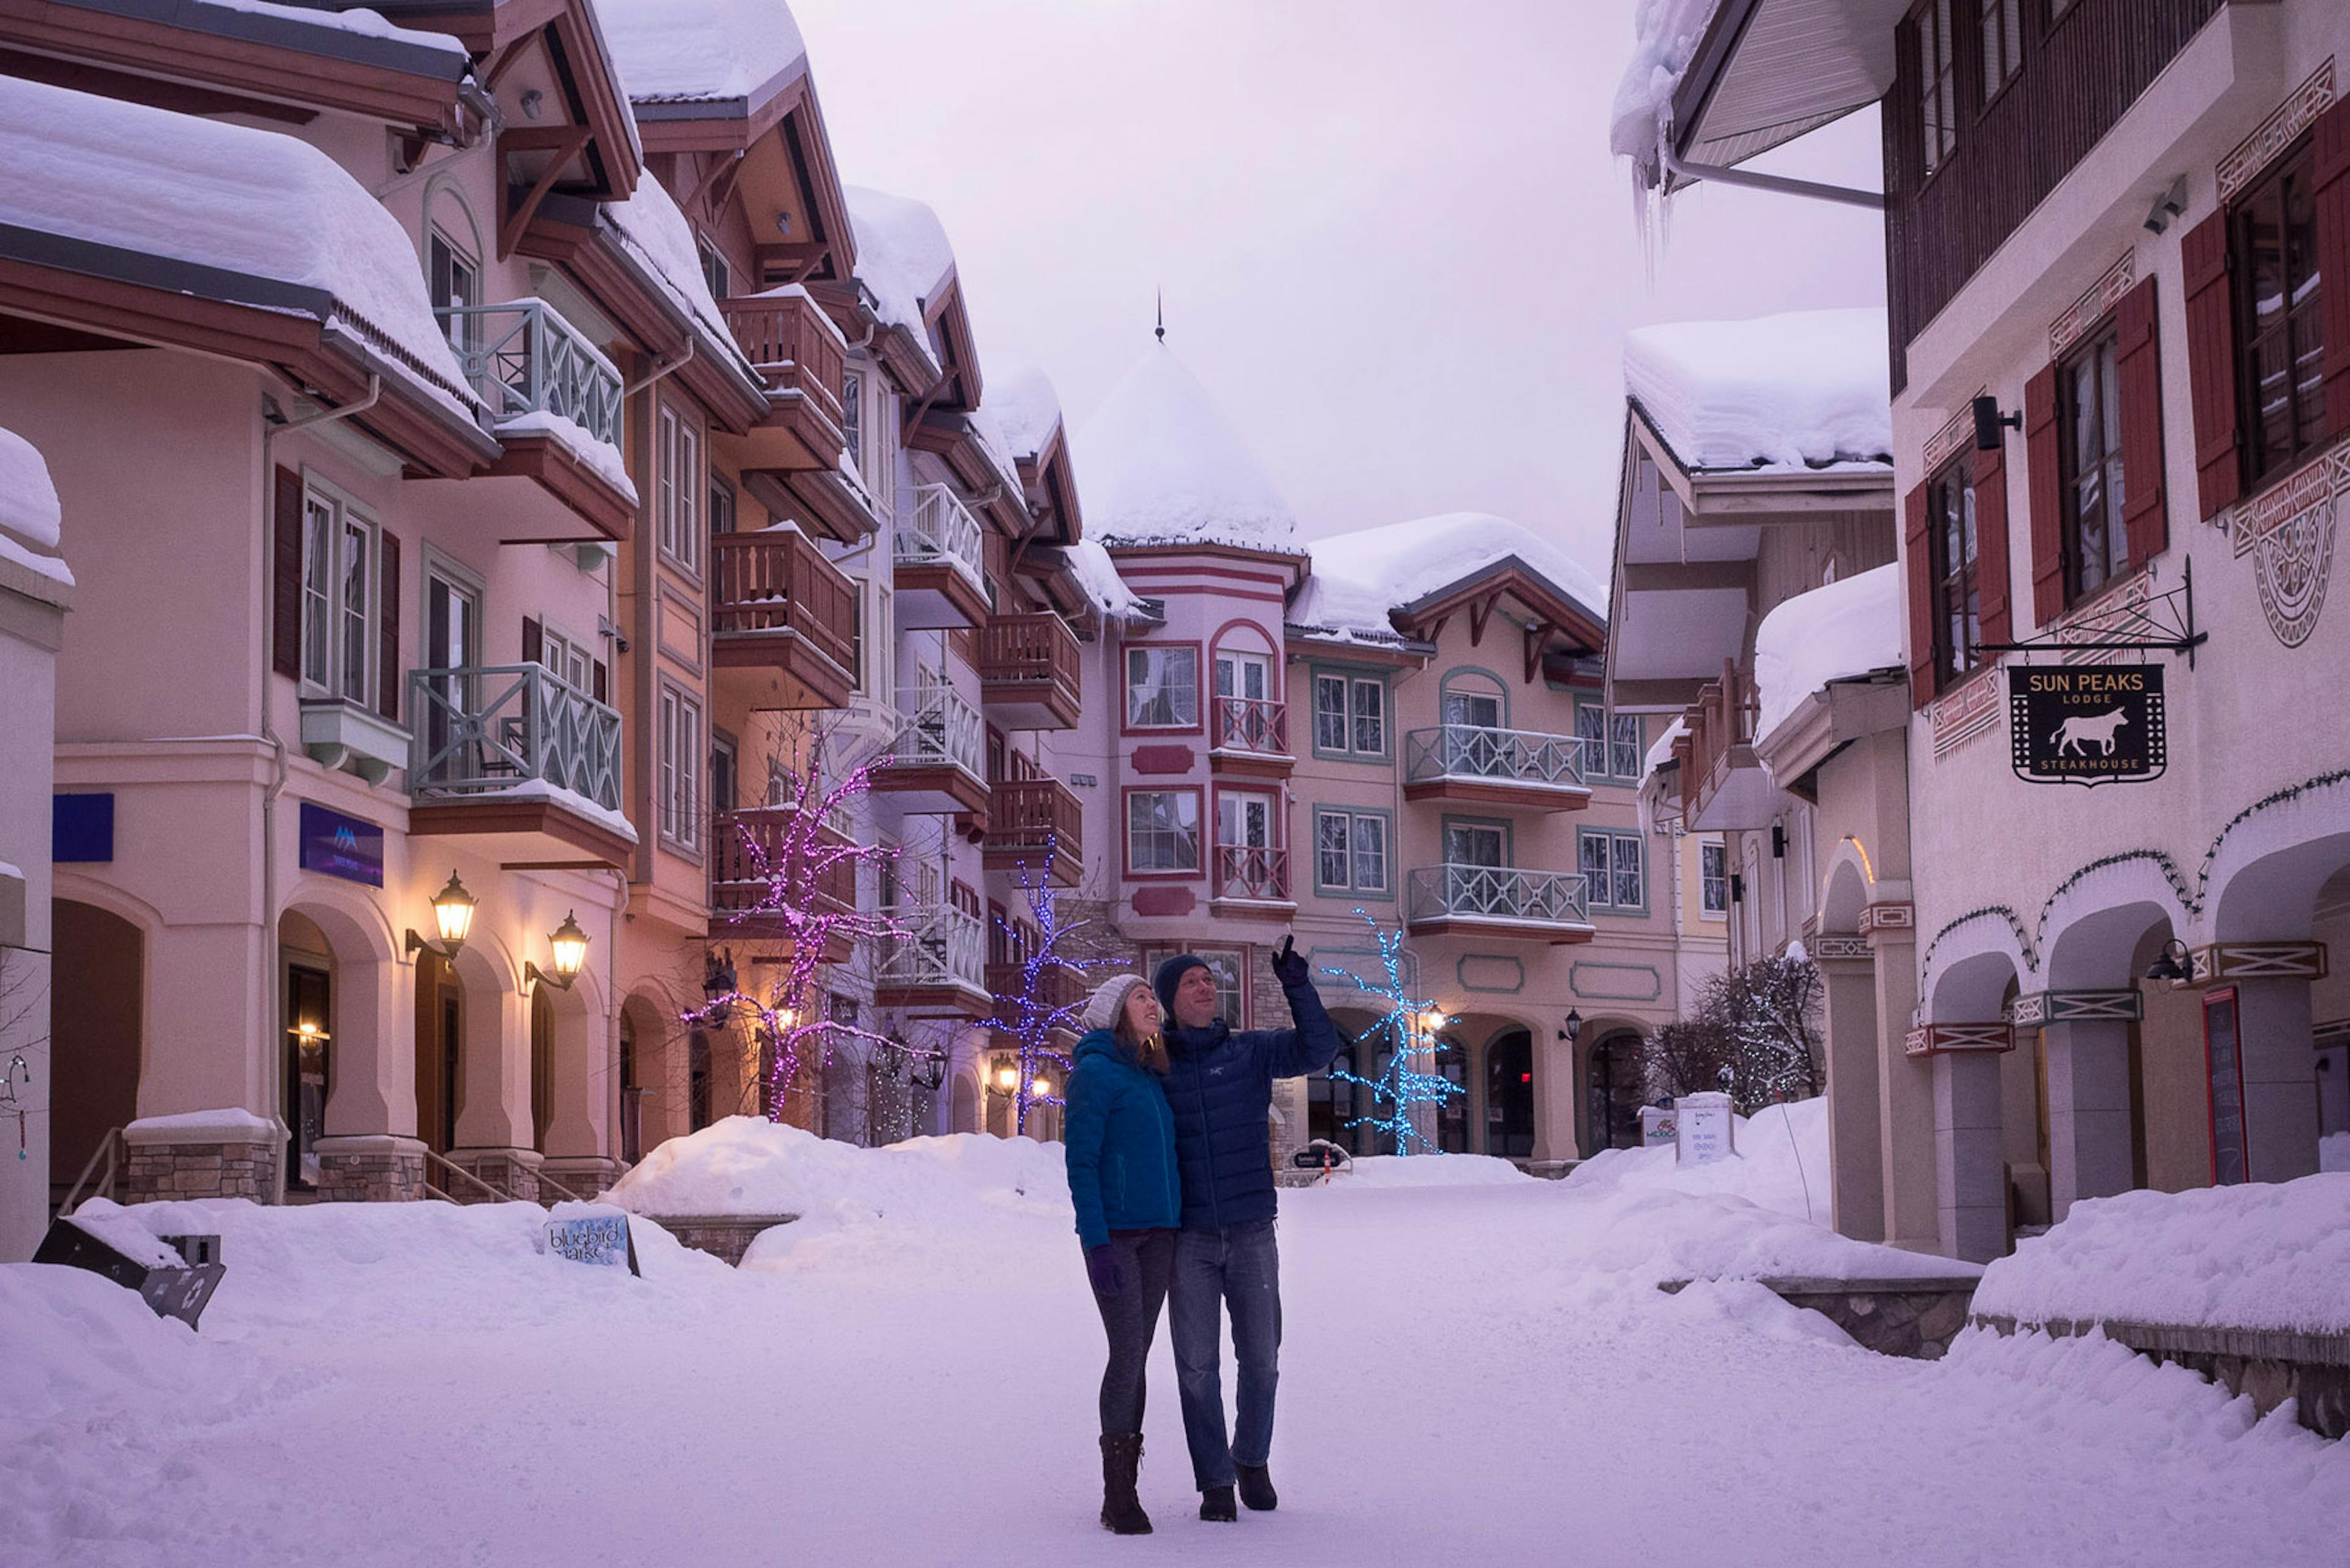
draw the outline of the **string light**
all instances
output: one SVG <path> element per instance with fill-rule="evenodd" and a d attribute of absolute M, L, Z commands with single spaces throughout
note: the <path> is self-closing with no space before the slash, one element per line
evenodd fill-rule
<path fill-rule="evenodd" d="M 1445 1101 L 1466 1091 L 1440 1073 L 1424 1072 L 1413 1064 L 1424 1055 L 1433 1057 L 1438 1031 L 1454 1020 L 1430 1001 L 1412 997 L 1404 979 L 1406 933 L 1400 929 L 1388 932 L 1366 909 L 1354 911 L 1366 921 L 1378 948 L 1385 976 L 1384 983 L 1373 983 L 1348 969 L 1323 965 L 1323 972 L 1387 1003 L 1388 1010 L 1364 1033 L 1364 1042 L 1384 1035 L 1392 1043 L 1388 1066 L 1376 1079 L 1333 1067 L 1328 1077 L 1368 1089 L 1376 1114 L 1355 1116 L 1345 1125 L 1350 1128 L 1365 1127 L 1393 1139 L 1399 1155 L 1442 1151 L 1422 1130 L 1417 1113 L 1424 1106 L 1440 1108 Z"/>
<path fill-rule="evenodd" d="M 997 997 L 993 1026 L 1010 1038 L 1018 1054 L 1013 1111 L 1015 1134 L 1024 1134 L 1031 1111 L 1039 1106 L 1066 1105 L 1055 1085 L 1065 1085 L 1073 1062 L 1069 1054 L 1054 1044 L 1055 1035 L 1074 1036 L 1084 997 L 1055 1004 L 1046 996 L 1052 977 L 1118 966 L 1118 959 L 1071 957 L 1064 945 L 1090 921 L 1064 919 L 1053 872 L 1058 851 L 1056 834 L 1046 838 L 1041 870 L 1033 873 L 1024 858 L 1015 863 L 1015 884 L 1034 919 L 1034 940 L 1006 916 L 996 916 L 996 925 L 1022 957 L 1020 988 L 1011 995 Z"/>

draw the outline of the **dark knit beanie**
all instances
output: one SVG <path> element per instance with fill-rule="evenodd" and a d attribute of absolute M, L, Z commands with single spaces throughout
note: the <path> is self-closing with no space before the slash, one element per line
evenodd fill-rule
<path fill-rule="evenodd" d="M 1181 953 L 1165 960 L 1157 969 L 1153 981 L 1153 988 L 1170 1025 L 1175 1020 L 1174 999 L 1177 987 L 1188 971 L 1194 968 L 1207 968 L 1205 961 L 1194 954 Z"/>

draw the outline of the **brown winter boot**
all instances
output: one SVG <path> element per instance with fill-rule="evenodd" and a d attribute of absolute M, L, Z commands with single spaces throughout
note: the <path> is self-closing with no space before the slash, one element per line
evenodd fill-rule
<path fill-rule="evenodd" d="M 1105 1436 L 1099 1438 L 1103 1459 L 1104 1499 L 1099 1520 L 1105 1528 L 1123 1536 L 1152 1533 L 1152 1524 L 1136 1495 L 1143 1440 L 1139 1433 L 1117 1436 Z"/>

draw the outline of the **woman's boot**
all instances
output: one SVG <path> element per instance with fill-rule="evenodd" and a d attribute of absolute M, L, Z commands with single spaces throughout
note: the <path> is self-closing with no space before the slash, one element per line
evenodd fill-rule
<path fill-rule="evenodd" d="M 1139 1433 L 1101 1437 L 1105 1496 L 1099 1519 L 1104 1527 L 1123 1535 L 1152 1533 L 1152 1523 L 1139 1501 L 1137 1489 L 1143 1438 Z"/>

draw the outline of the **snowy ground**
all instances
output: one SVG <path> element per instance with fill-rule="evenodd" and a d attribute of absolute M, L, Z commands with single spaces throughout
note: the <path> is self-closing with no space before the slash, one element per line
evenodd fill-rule
<path fill-rule="evenodd" d="M 534 1210 L 439 1206 L 214 1210 L 231 1272 L 197 1336 L 150 1318 L 131 1296 L 91 1277 L 18 1264 L 0 1275 L 0 1557 L 6 1564 L 544 1563 L 1430 1563 L 2337 1564 L 2350 1500 L 2350 1445 L 2332 1445 L 2105 1343 L 1970 1335 L 1939 1365 L 1877 1358 L 1751 1283 L 1704 1284 L 1668 1298 L 1652 1282 L 1696 1258 L 1769 1269 L 1823 1243 L 1801 1221 L 1728 1190 L 1689 1190 L 1635 1156 L 1577 1182 L 1375 1180 L 1283 1195 L 1287 1338 L 1274 1464 L 1283 1509 L 1223 1527 L 1195 1521 L 1165 1342 L 1156 1350 L 1143 1489 L 1159 1532 L 1120 1542 L 1100 1532 L 1092 1399 L 1101 1350 L 1052 1148 L 958 1137 L 846 1160 L 823 1211 L 766 1241 L 739 1273 L 641 1232 L 642 1281 L 536 1253 Z"/>

